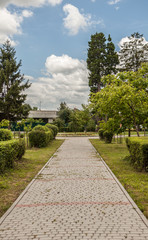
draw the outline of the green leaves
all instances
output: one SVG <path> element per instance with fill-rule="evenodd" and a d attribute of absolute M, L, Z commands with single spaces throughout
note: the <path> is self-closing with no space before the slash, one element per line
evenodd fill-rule
<path fill-rule="evenodd" d="M 117 72 L 116 71 L 116 66 L 118 63 L 118 56 L 116 52 L 115 51 L 115 47 L 111 40 L 111 38 L 109 34 L 108 41 L 106 44 L 106 39 L 103 33 L 100 32 L 95 34 L 91 36 L 91 41 L 87 43 L 89 45 L 87 61 L 87 65 L 89 72 L 89 81 L 90 91 L 95 93 L 96 92 L 100 91 L 102 86 L 103 86 L 103 81 L 102 83 L 101 78 L 105 75 L 113 73 Z"/>
<path fill-rule="evenodd" d="M 148 117 L 148 95 L 147 91 L 148 87 L 148 75 L 147 77 L 148 69 L 148 64 L 143 64 L 141 69 L 136 72 L 126 72 L 120 73 L 116 75 L 109 75 L 102 78 L 102 82 L 106 85 L 102 90 L 91 97 L 91 105 L 94 111 L 98 113 L 101 118 L 107 117 L 107 119 L 112 118 L 121 123 L 127 127 L 132 125 L 136 130 L 139 124 L 143 124 L 146 117 Z"/>
<path fill-rule="evenodd" d="M 26 98 L 26 94 L 23 94 L 25 90 L 30 87 L 30 85 L 28 81 L 24 83 L 24 77 L 20 72 L 21 61 L 20 60 L 17 64 L 15 56 L 16 53 L 15 50 L 11 45 L 9 41 L 5 41 L 7 42 L 0 48 L 0 112 L 2 112 L 2 118 L 4 118 L 8 120 L 16 120 L 21 119 L 21 117 L 26 117 L 26 115 L 24 116 L 24 111 L 23 104 Z"/>

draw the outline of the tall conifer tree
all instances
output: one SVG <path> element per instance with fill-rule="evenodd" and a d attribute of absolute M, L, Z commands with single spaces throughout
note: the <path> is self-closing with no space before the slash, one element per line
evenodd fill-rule
<path fill-rule="evenodd" d="M 100 91 L 102 86 L 101 79 L 104 75 L 110 74 L 116 72 L 116 66 L 118 63 L 118 56 L 115 50 L 115 46 L 112 42 L 110 35 L 108 37 L 108 42 L 106 43 L 107 40 L 102 32 L 91 35 L 91 41 L 88 42 L 89 48 L 88 47 L 87 67 L 89 71 L 89 81 L 90 91 L 95 93 L 96 92 Z"/>
<path fill-rule="evenodd" d="M 148 43 L 143 36 L 143 34 L 139 34 L 137 31 L 137 33 L 131 34 L 131 36 L 127 38 L 127 40 L 123 42 L 120 46 L 119 57 L 119 65 L 118 67 L 119 71 L 137 71 L 141 65 L 141 63 L 148 62 Z"/>
<path fill-rule="evenodd" d="M 30 87 L 29 81 L 24 82 L 24 75 L 21 75 L 20 69 L 21 65 L 21 59 L 17 64 L 16 56 L 15 58 L 16 53 L 15 49 L 12 47 L 9 41 L 6 41 L 0 49 L 0 108 L 1 118 L 3 118 L 11 121 L 20 119 L 25 116 L 23 116 L 23 105 L 25 101 L 27 96 L 24 92 L 26 89 Z"/>

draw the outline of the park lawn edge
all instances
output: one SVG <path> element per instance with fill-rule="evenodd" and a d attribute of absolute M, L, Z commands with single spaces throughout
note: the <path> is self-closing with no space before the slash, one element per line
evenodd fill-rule
<path fill-rule="evenodd" d="M 53 140 L 47 147 L 36 149 L 38 148 L 27 149 L 21 161 L 17 162 L 16 163 L 14 169 L 10 169 L 6 171 L 5 172 L 4 174 L 0 175 L 0 218 L 4 214 L 19 196 L 27 186 L 37 174 L 49 160 L 58 149 L 63 143 L 65 139 L 56 139 L 58 140 Z"/>
<path fill-rule="evenodd" d="M 130 196 L 144 214 L 147 219 L 148 217 L 148 173 L 144 172 L 139 172 L 135 170 L 128 160 L 127 156 L 129 156 L 129 153 L 126 147 L 125 143 L 121 144 L 114 143 L 110 144 L 106 144 L 102 141 L 98 139 L 89 139 L 92 144 L 96 150 L 100 155 L 107 165 L 115 175 L 119 181 L 126 190 Z"/>

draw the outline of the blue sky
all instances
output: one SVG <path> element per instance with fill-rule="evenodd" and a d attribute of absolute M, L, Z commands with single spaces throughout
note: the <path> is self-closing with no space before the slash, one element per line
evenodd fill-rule
<path fill-rule="evenodd" d="M 76 107 L 80 108 L 81 104 L 87 104 L 89 92 L 88 81 L 88 73 L 86 63 L 88 43 L 92 34 L 99 32 L 103 32 L 106 37 L 110 34 L 118 52 L 119 50 L 119 41 L 135 32 L 142 33 L 147 41 L 148 39 L 148 19 L 147 15 L 148 7 L 148 0 L 0 0 L 0 44 L 4 43 L 8 38 L 16 50 L 18 60 L 22 59 L 22 65 L 21 70 L 27 80 L 28 78 L 32 84 L 31 88 L 27 90 L 27 102 L 32 106 L 39 107 L 41 102 L 41 109 L 57 109 L 61 101 L 65 101 L 71 108 Z"/>

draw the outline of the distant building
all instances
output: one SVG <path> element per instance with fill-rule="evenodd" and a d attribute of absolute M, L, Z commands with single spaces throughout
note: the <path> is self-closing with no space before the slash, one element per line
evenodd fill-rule
<path fill-rule="evenodd" d="M 52 123 L 54 119 L 55 120 L 57 117 L 57 111 L 52 110 L 54 111 L 42 110 L 38 110 L 36 111 L 30 111 L 29 114 L 28 118 L 32 118 L 36 120 L 38 119 L 42 119 L 44 122 L 48 123 Z"/>

